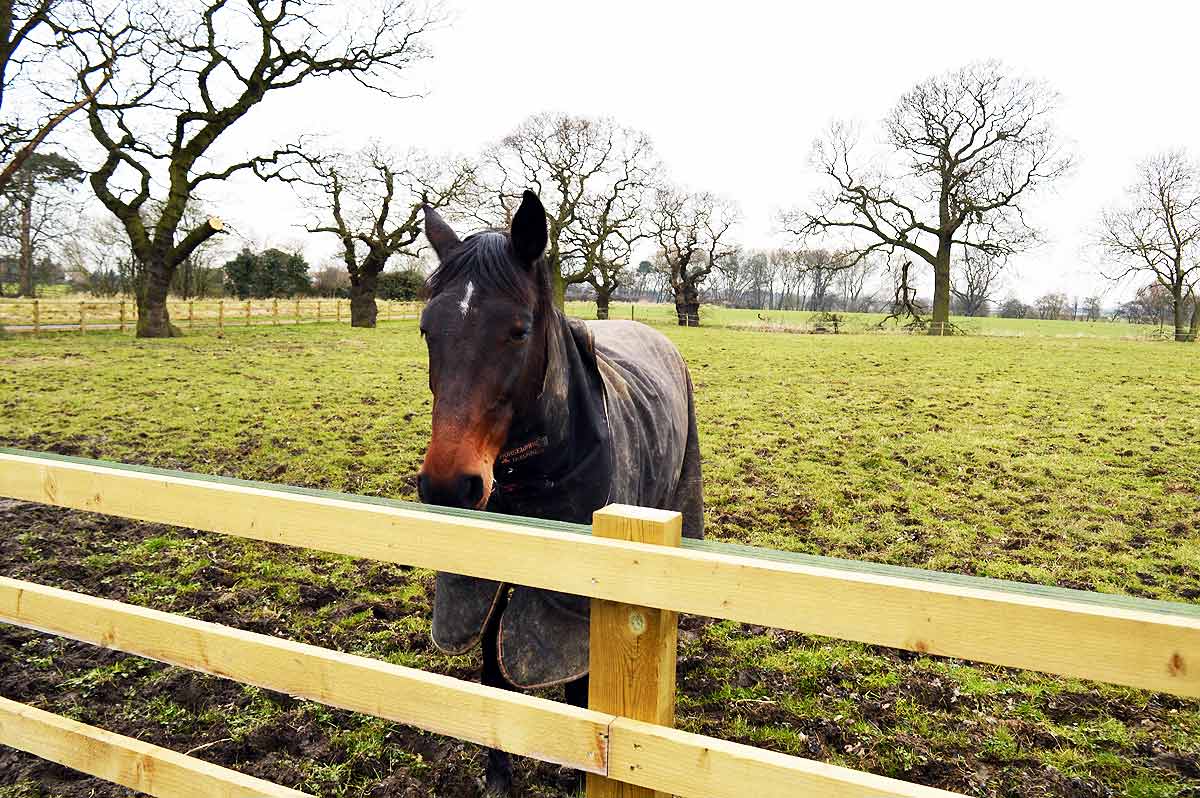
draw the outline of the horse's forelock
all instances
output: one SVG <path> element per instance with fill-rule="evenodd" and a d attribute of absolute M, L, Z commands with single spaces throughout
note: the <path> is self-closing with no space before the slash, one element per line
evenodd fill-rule
<path fill-rule="evenodd" d="M 531 269 L 523 265 L 515 258 L 508 234 L 501 231 L 484 231 L 467 237 L 438 267 L 427 279 L 426 288 L 428 298 L 433 299 L 452 285 L 469 279 L 481 293 L 498 292 L 526 306 L 540 306 L 549 299 L 550 288 L 543 260 L 539 259 Z"/>

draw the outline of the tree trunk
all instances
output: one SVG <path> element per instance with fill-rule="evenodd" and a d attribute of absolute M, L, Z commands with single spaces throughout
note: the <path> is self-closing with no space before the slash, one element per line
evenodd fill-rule
<path fill-rule="evenodd" d="M 607 320 L 609 317 L 609 311 L 611 291 L 605 290 L 596 286 L 596 318 L 599 320 Z"/>
<path fill-rule="evenodd" d="M 136 299 L 138 313 L 136 336 L 140 338 L 161 338 L 182 336 L 181 330 L 170 322 L 167 300 L 171 278 L 171 270 L 164 261 L 144 264 L 145 276 L 137 288 Z"/>
<path fill-rule="evenodd" d="M 698 291 L 693 287 L 685 285 L 675 291 L 675 301 L 678 326 L 689 326 L 696 327 L 700 326 L 699 319 L 699 304 Z"/>
<path fill-rule="evenodd" d="M 1186 342 L 1190 340 L 1189 333 L 1190 328 L 1187 310 L 1187 302 L 1183 293 L 1182 287 L 1173 290 L 1174 341 L 1179 342 Z"/>
<path fill-rule="evenodd" d="M 559 268 L 554 267 L 550 267 L 550 275 L 552 286 L 553 298 L 554 306 L 561 312 L 565 312 L 565 300 L 566 282 Z"/>
<path fill-rule="evenodd" d="M 376 326 L 378 310 L 376 302 L 376 294 L 378 273 L 368 271 L 352 282 L 350 293 L 351 327 L 373 328 Z"/>
<path fill-rule="evenodd" d="M 929 335 L 944 335 L 948 332 L 950 316 L 951 282 L 951 245 L 949 239 L 944 239 L 939 242 L 939 246 L 934 265 L 934 291 L 931 323 L 929 329 Z"/>
<path fill-rule="evenodd" d="M 20 238 L 18 296 L 31 298 L 35 297 L 32 240 L 32 201 L 31 192 L 28 188 L 21 201 L 20 226 Z"/>
<path fill-rule="evenodd" d="M 1192 311 L 1189 331 L 1187 340 L 1190 342 L 1197 342 L 1200 338 L 1200 297 L 1192 296 Z"/>

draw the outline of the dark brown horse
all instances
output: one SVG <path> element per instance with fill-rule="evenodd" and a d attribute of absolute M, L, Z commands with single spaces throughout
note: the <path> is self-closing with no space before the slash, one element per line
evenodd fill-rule
<path fill-rule="evenodd" d="M 419 479 L 420 499 L 428 503 L 588 524 L 594 511 L 614 501 L 683 512 L 685 536 L 702 537 L 703 511 L 699 453 L 690 377 L 681 355 L 664 336 L 644 325 L 626 321 L 584 322 L 567 318 L 554 307 L 549 276 L 541 256 L 548 240 L 545 212 L 537 196 L 527 191 L 508 231 L 484 231 L 461 240 L 432 208 L 425 207 L 425 231 L 441 262 L 427 283 L 430 297 L 421 318 L 421 332 L 428 345 L 430 386 L 434 397 L 431 438 Z M 588 601 L 582 597 L 439 572 L 434 600 L 433 637 L 440 650 L 463 653 L 483 641 L 483 684 L 513 689 L 565 684 L 569 703 L 587 706 Z M 507 753 L 489 751 L 486 782 L 489 795 L 508 795 L 513 771 Z"/>

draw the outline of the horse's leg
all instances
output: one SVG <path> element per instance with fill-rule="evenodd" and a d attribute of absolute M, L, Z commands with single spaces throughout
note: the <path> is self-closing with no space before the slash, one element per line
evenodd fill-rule
<path fill-rule="evenodd" d="M 516 689 L 503 676 L 499 664 L 499 633 L 500 619 L 507 604 L 507 590 L 503 590 L 497 600 L 497 604 L 484 630 L 482 639 L 483 663 L 481 682 L 484 686 L 498 687 L 508 690 Z M 488 749 L 485 776 L 485 795 L 506 798 L 510 796 L 513 775 L 511 758 L 508 753 L 495 749 Z"/>
<path fill-rule="evenodd" d="M 564 684 L 566 702 L 571 705 L 582 708 L 587 708 L 589 699 L 589 677 L 587 675 Z M 584 796 L 586 789 L 586 774 L 582 771 L 577 771 L 576 795 Z"/>

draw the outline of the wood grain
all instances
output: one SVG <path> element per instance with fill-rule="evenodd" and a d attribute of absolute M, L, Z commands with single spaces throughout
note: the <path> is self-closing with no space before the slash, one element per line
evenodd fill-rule
<path fill-rule="evenodd" d="M 936 581 L 936 575 L 923 579 L 607 539 L 577 534 L 549 524 L 543 529 L 489 514 L 451 515 L 388 504 L 376 499 L 322 496 L 191 475 L 159 473 L 0 451 L 0 495 L 396 563 L 402 563 L 604 599 L 1062 675 L 1080 677 L 1200 698 L 1200 619 L 1186 607 L 1177 612 L 1140 610 L 1098 597 L 1082 600 Z"/>
<path fill-rule="evenodd" d="M 606 734 L 612 716 L 551 701 L 374 660 L 139 607 L 7 578 L 0 576 L 0 621 L 59 635 L 334 706 L 422 728 L 426 730 L 585 771 L 606 772 Z"/>
<path fill-rule="evenodd" d="M 302 798 L 309 794 L 287 788 L 157 746 L 91 726 L 0 697 L 0 743 L 99 778 L 160 798 Z"/>
<path fill-rule="evenodd" d="M 677 612 L 599 599 L 592 599 L 590 611 L 590 658 L 589 709 L 666 726 L 674 726 L 677 644 Z M 681 544 L 682 517 L 679 513 L 622 505 L 611 505 L 593 513 L 593 533 L 596 537 L 675 547 Z M 587 780 L 587 798 L 665 798 L 665 793 L 589 773 Z"/>

